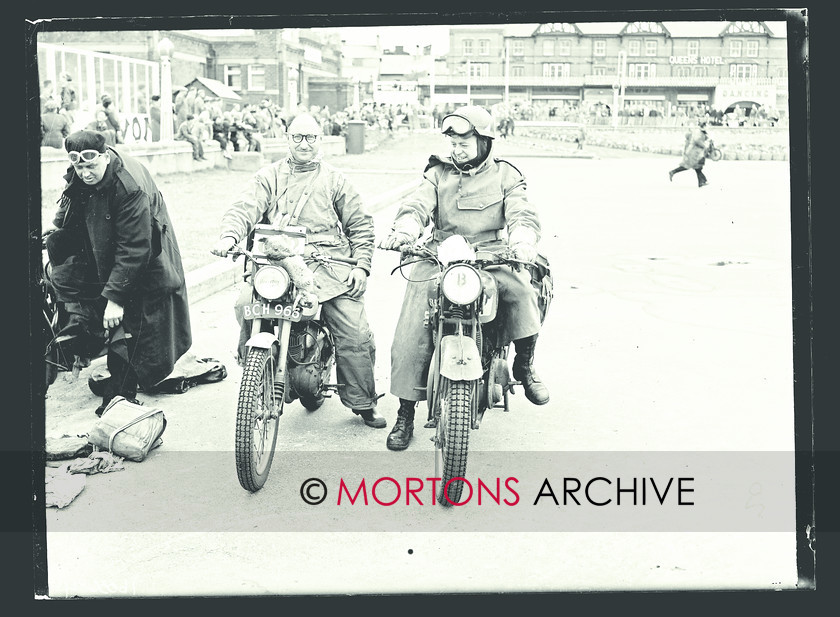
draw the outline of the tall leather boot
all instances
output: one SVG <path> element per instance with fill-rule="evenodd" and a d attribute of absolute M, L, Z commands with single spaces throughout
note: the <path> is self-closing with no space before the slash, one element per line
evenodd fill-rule
<path fill-rule="evenodd" d="M 534 335 L 514 341 L 514 345 L 516 353 L 513 363 L 512 371 L 514 379 L 522 382 L 526 397 L 532 404 L 543 405 L 549 402 L 549 391 L 534 371 L 533 364 L 535 348 L 538 335 Z"/>
<path fill-rule="evenodd" d="M 416 401 L 411 401 L 399 398 L 400 404 L 396 421 L 386 441 L 386 445 L 389 450 L 399 451 L 407 449 L 413 435 L 415 409 Z"/>

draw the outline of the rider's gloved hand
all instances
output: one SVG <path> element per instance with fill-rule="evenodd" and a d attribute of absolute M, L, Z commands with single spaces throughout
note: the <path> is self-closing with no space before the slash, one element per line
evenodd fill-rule
<path fill-rule="evenodd" d="M 509 243 L 515 258 L 524 262 L 533 263 L 537 257 L 537 251 L 536 246 L 538 238 L 536 232 L 532 229 L 523 225 L 519 225 L 509 233 Z"/>
<path fill-rule="evenodd" d="M 235 238 L 229 236 L 225 236 L 218 240 L 211 250 L 211 253 L 218 256 L 223 257 L 227 256 L 228 251 L 236 244 Z"/>
<path fill-rule="evenodd" d="M 537 256 L 537 250 L 533 245 L 525 243 L 520 243 L 512 246 L 514 257 L 519 260 L 530 263 L 535 263 Z"/>
<path fill-rule="evenodd" d="M 414 241 L 415 237 L 407 232 L 397 231 L 392 231 L 387 238 L 379 243 L 379 248 L 386 249 L 396 249 L 403 245 L 408 244 Z"/>

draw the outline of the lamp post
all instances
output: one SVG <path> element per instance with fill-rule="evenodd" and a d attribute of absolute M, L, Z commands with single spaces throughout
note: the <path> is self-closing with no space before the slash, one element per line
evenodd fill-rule
<path fill-rule="evenodd" d="M 618 127 L 618 115 L 619 109 L 623 107 L 625 83 L 626 61 L 626 52 L 622 50 L 618 52 L 617 80 L 613 85 L 613 127 Z"/>
<path fill-rule="evenodd" d="M 174 137 L 174 120 L 172 91 L 171 68 L 171 57 L 174 46 L 170 39 L 165 37 L 157 44 L 157 49 L 160 56 L 161 66 L 161 131 L 160 138 L 162 142 L 172 141 Z"/>
<path fill-rule="evenodd" d="M 471 61 L 467 58 L 466 64 L 467 80 L 466 78 L 467 100 L 467 105 L 470 105 L 471 95 Z"/>

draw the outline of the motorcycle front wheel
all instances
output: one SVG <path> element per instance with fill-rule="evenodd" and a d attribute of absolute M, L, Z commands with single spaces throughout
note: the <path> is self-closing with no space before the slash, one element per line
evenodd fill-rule
<path fill-rule="evenodd" d="M 439 458 L 439 464 L 441 468 L 441 481 L 437 493 L 437 502 L 444 506 L 460 503 L 464 482 L 456 478 L 465 478 L 471 422 L 472 397 L 475 390 L 473 382 L 453 381 L 441 376 L 439 402 L 441 406 L 440 421 L 437 428 L 436 454 Z"/>
<path fill-rule="evenodd" d="M 278 422 L 283 409 L 284 399 L 284 384 L 276 381 L 277 362 L 273 350 L 251 348 L 248 353 L 240 387 L 237 407 L 236 422 L 235 454 L 238 479 L 242 487 L 251 492 L 255 492 L 263 487 L 267 479 L 273 458 L 278 432 Z"/>

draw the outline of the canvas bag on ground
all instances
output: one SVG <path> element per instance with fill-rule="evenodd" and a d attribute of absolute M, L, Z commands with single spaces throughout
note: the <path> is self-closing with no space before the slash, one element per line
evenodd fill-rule
<path fill-rule="evenodd" d="M 166 420 L 162 410 L 148 407 L 129 402 L 124 397 L 118 396 L 111 401 L 95 424 L 88 437 L 89 442 L 101 450 L 106 450 L 131 461 L 142 462 L 151 450 L 163 442 L 160 438 L 166 427 Z"/>

